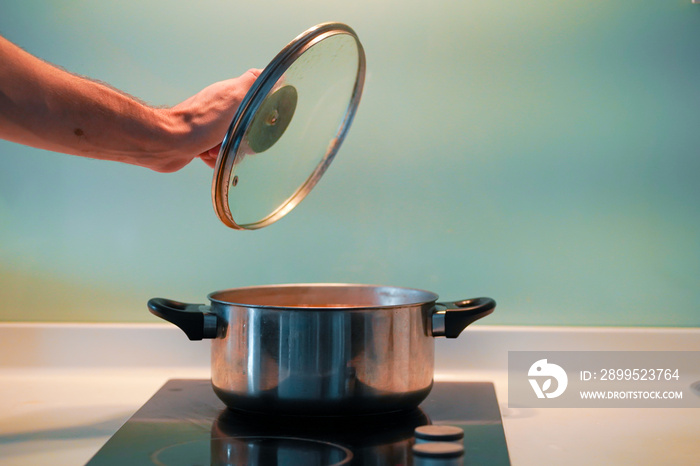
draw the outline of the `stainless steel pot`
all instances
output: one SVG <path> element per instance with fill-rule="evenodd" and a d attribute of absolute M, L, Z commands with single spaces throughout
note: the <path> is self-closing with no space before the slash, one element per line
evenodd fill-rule
<path fill-rule="evenodd" d="M 210 305 L 182 303 L 160 298 L 151 299 L 147 305 L 152 313 L 180 327 L 192 341 L 212 337 L 212 386 L 219 398 L 230 408 L 266 413 L 304 415 L 334 415 L 367 414 L 402 410 L 415 407 L 427 396 L 432 386 L 434 365 L 434 337 L 456 338 L 467 325 L 493 312 L 496 302 L 487 297 L 451 302 L 437 302 L 438 296 L 432 292 L 405 288 L 365 285 L 333 284 L 298 284 L 240 288 L 214 292 L 209 295 Z"/>

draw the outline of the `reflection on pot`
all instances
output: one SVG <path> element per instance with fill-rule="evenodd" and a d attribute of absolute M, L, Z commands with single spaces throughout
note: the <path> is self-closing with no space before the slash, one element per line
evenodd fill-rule
<path fill-rule="evenodd" d="M 287 414 L 339 414 L 374 413 L 416 406 L 427 396 L 432 384 L 434 357 L 434 341 L 426 327 L 429 316 L 428 306 L 414 305 L 398 309 L 344 310 L 316 310 L 296 309 L 289 311 L 261 308 L 249 309 L 232 306 L 220 309 L 218 313 L 226 329 L 225 335 L 212 341 L 212 382 L 217 395 L 230 407 L 273 414 L 274 406 L 284 406 Z"/>

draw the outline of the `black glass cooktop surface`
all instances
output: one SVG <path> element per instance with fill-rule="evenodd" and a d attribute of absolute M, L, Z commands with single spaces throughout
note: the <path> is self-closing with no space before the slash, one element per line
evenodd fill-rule
<path fill-rule="evenodd" d="M 304 418 L 288 416 L 273 417 L 230 410 L 216 397 L 208 380 L 175 379 L 169 381 L 115 433 L 87 465 L 256 465 L 264 466 L 391 465 L 413 465 L 414 427 L 429 424 L 455 425 L 464 431 L 464 455 L 460 460 L 466 465 L 510 465 L 502 422 L 493 384 L 489 382 L 436 382 L 428 398 L 415 410 L 391 414 L 337 418 Z"/>

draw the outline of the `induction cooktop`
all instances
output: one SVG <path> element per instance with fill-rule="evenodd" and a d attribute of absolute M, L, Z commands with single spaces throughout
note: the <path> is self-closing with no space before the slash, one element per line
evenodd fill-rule
<path fill-rule="evenodd" d="M 367 464 L 372 465 L 413 465 L 419 463 L 412 451 L 415 427 L 430 424 L 457 426 L 464 431 L 464 455 L 457 460 L 461 464 L 506 465 L 510 463 L 501 417 L 493 384 L 489 382 L 436 382 L 428 398 L 416 409 L 398 413 L 348 417 L 324 417 L 272 416 L 229 410 L 214 394 L 209 380 L 189 379 L 174 379 L 169 381 L 114 434 L 89 462 L 89 466 L 112 465 L 209 465 L 314 466 Z"/>

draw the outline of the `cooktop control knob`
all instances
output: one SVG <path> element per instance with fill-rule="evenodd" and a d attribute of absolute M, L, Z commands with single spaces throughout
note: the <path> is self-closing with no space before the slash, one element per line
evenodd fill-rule
<path fill-rule="evenodd" d="M 455 426 L 445 425 L 426 425 L 417 427 L 414 432 L 416 443 L 437 442 L 453 442 L 461 445 L 465 434 L 461 428 Z"/>
<path fill-rule="evenodd" d="M 428 442 L 426 443 L 418 443 L 413 446 L 413 452 L 414 466 L 463 466 L 464 447 L 460 444 L 451 442 Z"/>

